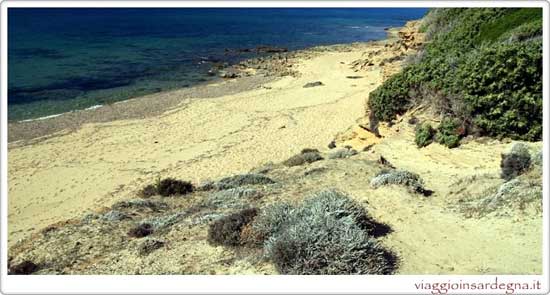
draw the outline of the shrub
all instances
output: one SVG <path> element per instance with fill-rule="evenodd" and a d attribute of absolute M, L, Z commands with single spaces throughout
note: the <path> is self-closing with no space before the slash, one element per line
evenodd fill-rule
<path fill-rule="evenodd" d="M 10 265 L 8 271 L 9 275 L 28 275 L 38 271 L 39 267 L 34 262 L 27 260 L 25 260 L 20 263 L 14 265 Z"/>
<path fill-rule="evenodd" d="M 396 269 L 396 257 L 385 249 L 372 238 L 376 231 L 375 227 L 380 225 L 369 217 L 363 208 L 343 193 L 335 190 L 326 190 L 315 194 L 308 198 L 296 208 L 284 203 L 267 206 L 254 220 L 251 227 L 258 244 L 265 240 L 264 249 L 266 254 L 273 262 L 280 273 L 285 274 L 390 274 Z"/>
<path fill-rule="evenodd" d="M 319 216 L 326 215 L 339 220 L 342 219 L 349 219 L 349 221 L 368 233 L 369 234 L 373 234 L 376 230 L 379 224 L 370 217 L 362 206 L 353 201 L 351 198 L 344 193 L 333 189 L 329 189 L 317 193 L 305 200 L 293 216 L 298 216 L 299 219 L 304 215 L 314 215 Z"/>
<path fill-rule="evenodd" d="M 394 119 L 396 115 L 404 113 L 408 109 L 410 98 L 408 94 L 409 92 L 409 84 L 406 77 L 406 70 L 403 72 L 399 73 L 389 78 L 384 84 L 373 91 L 369 95 L 368 106 L 373 115 L 370 119 L 371 121 L 371 125 L 376 125 L 374 121 L 390 121 Z"/>
<path fill-rule="evenodd" d="M 205 200 L 205 205 L 209 207 L 222 208 L 235 208 L 245 206 L 247 201 L 257 198 L 261 197 L 261 193 L 257 190 L 252 188 L 236 187 L 238 188 L 232 188 L 211 193 Z"/>
<path fill-rule="evenodd" d="M 261 244 L 270 237 L 273 236 L 281 231 L 288 225 L 290 217 L 293 212 L 294 208 L 290 204 L 281 202 L 269 205 L 262 209 L 251 224 L 251 229 L 254 233 L 255 239 L 257 244 Z"/>
<path fill-rule="evenodd" d="M 160 240 L 147 238 L 138 246 L 138 253 L 143 256 L 148 255 L 154 251 L 161 248 L 165 245 L 165 242 Z"/>
<path fill-rule="evenodd" d="M 541 166 L 542 168 L 543 162 L 543 153 L 542 149 L 541 149 L 536 152 L 536 153 L 532 155 L 531 159 L 531 163 L 534 165 Z"/>
<path fill-rule="evenodd" d="M 429 123 L 424 123 L 420 125 L 417 125 L 415 133 L 415 142 L 416 144 L 419 148 L 424 147 L 432 143 L 434 135 L 435 135 L 435 131 Z"/>
<path fill-rule="evenodd" d="M 316 161 L 323 160 L 323 158 L 318 152 L 312 151 L 306 151 L 308 152 L 298 154 L 284 161 L 283 164 L 284 165 L 289 167 L 302 165 L 307 163 L 311 163 Z"/>
<path fill-rule="evenodd" d="M 359 153 L 355 150 L 353 149 L 349 149 L 345 148 L 347 149 L 341 149 L 336 151 L 329 154 L 328 158 L 331 159 L 335 159 L 348 158 Z"/>
<path fill-rule="evenodd" d="M 437 129 L 437 133 L 435 135 L 435 141 L 450 148 L 453 148 L 459 146 L 461 137 L 459 130 L 459 125 L 456 120 L 449 118 L 444 118 L 440 124 Z"/>
<path fill-rule="evenodd" d="M 210 184 L 209 187 L 220 190 L 227 189 L 235 188 L 247 185 L 261 185 L 272 184 L 276 182 L 274 180 L 265 175 L 253 173 L 249 173 L 245 174 L 241 174 L 223 178 L 216 182 Z"/>
<path fill-rule="evenodd" d="M 363 208 L 343 193 L 333 190 L 326 190 L 318 193 L 305 200 L 299 207 L 292 209 L 287 204 L 271 211 L 265 210 L 253 224 L 253 228 L 260 228 L 268 238 L 265 247 L 266 254 L 273 262 L 280 273 L 290 274 L 390 274 L 395 270 L 396 264 L 395 256 L 385 249 L 369 235 L 375 231 L 376 222 L 368 216 Z"/>
<path fill-rule="evenodd" d="M 424 47 L 422 57 L 413 64 L 408 65 L 400 74 L 394 75 L 369 95 L 368 107 L 374 116 L 368 118 L 373 122 L 378 120 L 391 122 L 396 115 L 404 113 L 414 102 L 425 101 L 425 98 L 415 94 L 419 88 L 426 88 L 437 94 L 436 105 L 443 105 L 441 109 L 449 111 L 443 114 L 461 119 L 483 135 L 533 141 L 542 138 L 542 10 L 538 8 L 444 8 L 431 10 L 421 28 L 428 34 L 429 41 Z M 457 146 L 459 139 L 454 135 L 450 134 L 440 138 L 446 146 Z"/>
<path fill-rule="evenodd" d="M 423 194 L 424 195 L 429 195 L 433 192 L 424 188 L 424 182 L 418 174 L 403 170 L 384 170 L 372 179 L 370 184 L 373 188 L 377 188 L 381 186 L 390 185 L 402 185 L 407 187 L 410 192 Z"/>
<path fill-rule="evenodd" d="M 184 218 L 189 216 L 191 214 L 190 213 L 186 211 L 181 211 L 183 212 L 178 212 L 164 216 L 154 217 L 145 220 L 140 223 L 144 224 L 149 227 L 149 225 L 151 229 L 155 231 L 170 227 L 175 224 L 179 222 Z"/>
<path fill-rule="evenodd" d="M 208 232 L 208 242 L 213 245 L 239 246 L 243 244 L 241 237 L 241 232 L 244 226 L 245 226 L 251 222 L 257 214 L 257 208 L 251 208 L 249 209 L 245 209 L 218 219 L 210 224 Z"/>
<path fill-rule="evenodd" d="M 543 195 L 542 186 L 542 182 L 539 175 L 538 179 L 532 181 L 526 180 L 522 177 L 513 179 L 502 184 L 495 188 L 490 188 L 478 196 L 474 196 L 474 199 L 460 204 L 460 209 L 467 217 L 482 217 L 492 213 L 503 216 L 509 216 L 513 214 L 520 214 L 526 210 L 532 211 L 528 215 L 535 213 L 542 213 L 542 199 Z"/>
<path fill-rule="evenodd" d="M 149 235 L 153 233 L 153 226 L 150 224 L 146 223 L 142 223 L 132 228 L 128 231 L 128 236 L 137 238 L 141 238 Z"/>
<path fill-rule="evenodd" d="M 119 221 L 127 219 L 131 219 L 131 216 L 123 212 L 116 210 L 111 210 L 101 216 L 100 219 L 111 222 Z"/>
<path fill-rule="evenodd" d="M 153 196 L 157 194 L 158 193 L 156 185 L 150 184 L 148 185 L 147 185 L 140 190 L 138 194 L 139 196 L 145 198 Z"/>
<path fill-rule="evenodd" d="M 524 24 L 515 28 L 515 29 L 511 30 L 504 34 L 499 38 L 500 41 L 509 43 L 514 42 L 519 42 L 528 40 L 532 38 L 540 37 L 542 34 L 542 18 L 539 18 Z"/>
<path fill-rule="evenodd" d="M 513 139 L 530 140 L 540 140 L 542 132 L 542 41 L 533 41 L 523 43 L 501 44 L 489 47 L 484 47 L 472 53 L 468 60 L 458 68 L 454 87 L 461 90 L 464 94 L 464 100 L 471 108 L 474 124 L 482 130 L 486 135 L 501 137 L 509 137 Z"/>
<path fill-rule="evenodd" d="M 122 210 L 130 208 L 135 209 L 148 209 L 154 211 L 160 211 L 168 208 L 168 205 L 166 203 L 162 202 L 153 201 L 149 200 L 135 199 L 136 200 L 121 201 L 117 202 L 111 207 L 116 210 Z"/>
<path fill-rule="evenodd" d="M 363 274 L 392 274 L 397 266 L 396 259 L 394 255 L 356 226 L 344 221 L 325 216 L 308 215 L 303 217 L 301 221 L 293 224 L 286 230 L 276 237 L 269 240 L 266 246 L 266 252 L 275 265 L 278 271 L 283 274 L 304 275 L 340 275 Z"/>
<path fill-rule="evenodd" d="M 317 149 L 309 148 L 305 148 L 299 153 L 303 154 L 308 153 L 319 153 L 319 150 Z"/>
<path fill-rule="evenodd" d="M 515 143 L 512 147 L 509 153 L 502 154 L 500 168 L 501 166 L 501 177 L 506 180 L 510 180 L 514 178 L 528 170 L 531 164 L 531 157 L 528 149 L 525 145 L 520 143 Z"/>
<path fill-rule="evenodd" d="M 157 191 L 159 195 L 164 196 L 184 195 L 193 192 L 193 186 L 190 182 L 178 180 L 171 178 L 166 178 L 159 181 L 156 187 Z"/>

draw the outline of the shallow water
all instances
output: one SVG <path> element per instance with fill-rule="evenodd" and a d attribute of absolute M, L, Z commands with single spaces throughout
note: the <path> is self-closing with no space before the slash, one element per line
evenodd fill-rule
<path fill-rule="evenodd" d="M 291 50 L 313 46 L 383 39 L 386 35 L 385 28 L 403 25 L 408 20 L 420 18 L 428 10 L 419 8 L 385 9 L 190 9 L 181 8 L 159 9 L 101 9 L 44 9 L 10 8 L 8 14 L 8 117 L 10 121 L 41 117 L 113 102 L 156 92 L 195 85 L 213 79 L 205 74 L 212 66 L 212 61 L 232 63 L 245 58 L 254 57 L 251 53 L 226 55 L 226 49 L 233 50 L 256 47 L 263 45 L 285 47 Z"/>

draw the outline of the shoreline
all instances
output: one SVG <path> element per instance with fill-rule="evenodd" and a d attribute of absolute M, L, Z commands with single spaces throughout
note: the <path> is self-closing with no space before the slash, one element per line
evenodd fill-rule
<path fill-rule="evenodd" d="M 372 66 L 368 70 L 357 68 L 356 61 L 363 61 L 368 55 L 388 59 L 399 53 L 386 45 L 398 40 L 391 38 L 381 41 L 317 47 L 292 53 L 291 64 L 276 64 L 282 68 L 291 68 L 296 74 L 279 77 L 256 75 L 228 80 L 221 83 L 155 94 L 92 110 L 83 113 L 106 115 L 84 118 L 76 112 L 42 121 L 36 121 L 20 125 L 49 127 L 39 131 L 49 131 L 49 135 L 31 139 L 15 141 L 8 144 L 9 219 L 9 246 L 53 223 L 73 218 L 124 199 L 133 198 L 140 187 L 161 175 L 187 179 L 194 183 L 256 168 L 266 163 L 282 161 L 303 148 L 325 146 L 364 114 L 364 100 L 384 79 L 385 68 L 393 70 L 402 61 L 396 60 L 383 66 Z M 61 118 L 69 122 L 70 128 L 54 130 L 64 125 L 50 125 Z M 323 84 L 317 87 L 304 87 L 308 83 L 319 81 Z M 155 103 L 163 108 L 152 109 Z M 164 108 L 169 101 L 171 108 Z"/>
<path fill-rule="evenodd" d="M 174 89 L 151 94 L 133 97 L 112 103 L 96 105 L 83 109 L 16 121 L 8 121 L 8 144 L 27 145 L 54 136 L 58 133 L 63 134 L 77 130 L 84 124 L 91 123 L 105 123 L 119 120 L 138 119 L 159 115 L 174 108 L 188 100 L 197 97 L 204 97 L 211 98 L 251 90 L 279 78 L 293 74 L 291 68 L 296 59 L 304 57 L 316 52 L 360 44 L 365 45 L 388 42 L 397 37 L 397 33 L 402 27 L 386 29 L 387 34 L 385 39 L 343 44 L 321 45 L 285 52 L 245 59 L 236 64 L 231 65 L 219 70 L 217 79 L 211 80 L 188 87 Z M 284 59 L 288 66 L 288 70 L 279 65 L 273 66 L 273 61 Z M 236 77 L 224 78 L 222 73 L 235 73 Z M 166 97 L 178 95 L 179 100 L 166 99 Z M 219 86 L 226 88 L 217 92 Z M 125 109 L 119 105 L 124 103 Z"/>

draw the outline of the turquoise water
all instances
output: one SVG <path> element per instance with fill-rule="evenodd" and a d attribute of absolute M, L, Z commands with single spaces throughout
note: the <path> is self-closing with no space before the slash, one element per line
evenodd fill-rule
<path fill-rule="evenodd" d="M 226 54 L 226 49 L 232 51 L 264 45 L 299 49 L 313 46 L 383 39 L 386 35 L 385 28 L 403 25 L 408 20 L 421 18 L 428 9 L 413 8 L 393 9 L 234 9 L 188 9 L 180 8 L 158 9 L 111 9 L 44 9 L 8 8 L 8 117 L 10 121 L 41 117 L 118 101 L 146 94 L 203 83 L 213 78 L 206 74 L 214 63 L 232 63 L 255 56 L 251 53 L 241 54 Z"/>

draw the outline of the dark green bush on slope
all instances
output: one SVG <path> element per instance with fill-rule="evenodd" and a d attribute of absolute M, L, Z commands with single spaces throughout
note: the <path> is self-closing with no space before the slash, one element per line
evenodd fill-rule
<path fill-rule="evenodd" d="M 525 43 L 502 44 L 483 48 L 473 53 L 471 57 L 457 69 L 455 89 L 463 91 L 465 101 L 471 108 L 471 113 L 474 124 L 492 136 L 508 136 L 514 139 L 535 140 L 541 138 L 542 128 L 542 56 L 540 51 L 542 47 L 541 40 Z"/>
<path fill-rule="evenodd" d="M 445 118 L 440 124 L 437 129 L 437 132 L 435 136 L 435 141 L 450 148 L 453 148 L 458 146 L 460 142 L 461 137 L 460 126 L 458 121 L 449 118 Z"/>
<path fill-rule="evenodd" d="M 418 147 L 424 147 L 430 144 L 433 140 L 434 134 L 435 136 L 435 131 L 429 123 L 424 123 L 422 124 L 417 126 L 416 130 L 415 131 L 415 142 Z"/>
<path fill-rule="evenodd" d="M 421 89 L 440 94 L 438 105 L 447 105 L 440 109 L 443 115 L 455 117 L 468 124 L 469 129 L 477 130 L 477 134 L 526 140 L 540 140 L 542 132 L 542 8 L 444 8 L 431 10 L 424 20 L 422 29 L 427 35 L 430 42 L 425 46 L 422 56 L 418 62 L 407 67 L 400 73 L 390 78 L 381 86 L 370 94 L 368 105 L 373 115 L 372 120 L 391 121 L 397 115 L 403 113 L 415 103 L 423 100 Z"/>

